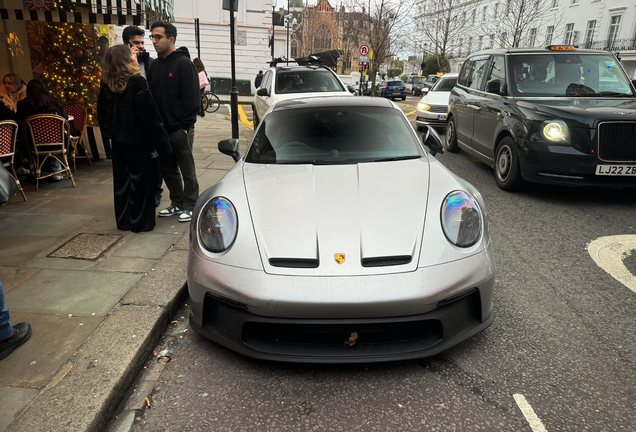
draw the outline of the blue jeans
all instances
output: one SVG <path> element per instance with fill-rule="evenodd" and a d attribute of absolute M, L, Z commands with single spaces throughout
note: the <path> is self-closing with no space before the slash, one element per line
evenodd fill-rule
<path fill-rule="evenodd" d="M 4 296 L 4 292 L 2 288 L 2 284 L 0 281 L 0 341 L 4 340 L 12 336 L 13 331 L 13 327 L 10 321 L 9 310 L 5 305 Z"/>

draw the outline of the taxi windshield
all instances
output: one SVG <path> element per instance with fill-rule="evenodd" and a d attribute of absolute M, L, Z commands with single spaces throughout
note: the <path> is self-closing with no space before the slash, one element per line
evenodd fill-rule
<path fill-rule="evenodd" d="M 264 118 L 254 137 L 246 158 L 246 162 L 269 164 L 318 164 L 333 165 L 421 158 L 424 153 L 411 127 L 399 110 L 390 108 L 354 106 L 356 107 L 329 107 L 310 109 L 300 108 L 286 109 L 272 112 Z"/>
<path fill-rule="evenodd" d="M 509 74 L 511 78 L 511 92 L 514 97 L 630 97 L 634 96 L 629 84 L 629 80 L 613 56 L 604 54 L 547 53 L 536 55 L 515 55 L 510 57 L 509 68 Z"/>
<path fill-rule="evenodd" d="M 322 70 L 306 69 L 308 70 L 279 72 L 277 76 L 276 89 L 277 94 L 317 92 L 338 92 L 345 91 L 342 86 L 332 73 L 326 70 Z"/>

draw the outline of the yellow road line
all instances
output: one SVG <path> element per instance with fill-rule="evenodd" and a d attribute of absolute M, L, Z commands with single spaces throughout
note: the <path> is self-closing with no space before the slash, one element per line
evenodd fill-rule
<path fill-rule="evenodd" d="M 248 120 L 246 115 L 241 105 L 238 105 L 239 119 L 238 123 L 248 128 L 253 131 L 253 123 Z M 231 115 L 224 115 L 225 119 L 231 120 Z"/>
<path fill-rule="evenodd" d="M 405 113 L 405 114 L 407 117 L 416 113 L 416 110 L 414 110 L 408 113 Z"/>

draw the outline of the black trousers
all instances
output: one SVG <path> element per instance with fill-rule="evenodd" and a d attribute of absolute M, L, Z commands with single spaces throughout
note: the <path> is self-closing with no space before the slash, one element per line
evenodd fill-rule
<path fill-rule="evenodd" d="M 179 209 L 192 211 L 199 195 L 199 187 L 194 159 L 192 151 L 194 136 L 194 129 L 192 126 L 187 134 L 182 130 L 173 131 L 168 133 L 173 153 L 170 155 L 160 155 L 158 159 L 159 168 L 170 193 L 171 204 L 179 208 Z"/>
<path fill-rule="evenodd" d="M 128 146 L 112 141 L 112 159 L 115 213 L 117 226 L 120 230 L 137 232 L 153 230 L 155 223 L 155 194 L 157 171 L 156 159 L 151 159 L 151 148 L 144 146 Z"/>

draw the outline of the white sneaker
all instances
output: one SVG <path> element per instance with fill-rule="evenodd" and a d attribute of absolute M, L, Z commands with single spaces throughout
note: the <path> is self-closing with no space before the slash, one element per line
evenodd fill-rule
<path fill-rule="evenodd" d="M 60 181 L 64 179 L 64 176 L 59 174 L 54 174 L 56 175 L 51 176 L 52 180 L 56 181 Z"/>
<path fill-rule="evenodd" d="M 179 222 L 190 222 L 192 217 L 192 211 L 186 210 L 184 210 L 179 217 Z"/>
<path fill-rule="evenodd" d="M 160 211 L 158 215 L 161 217 L 167 217 L 179 214 L 183 213 L 182 212 L 179 208 L 173 205 L 170 205 L 169 207 L 165 209 Z"/>
<path fill-rule="evenodd" d="M 28 169 L 22 166 L 15 168 L 16 174 L 19 175 L 27 175 L 31 174 L 31 171 Z"/>

